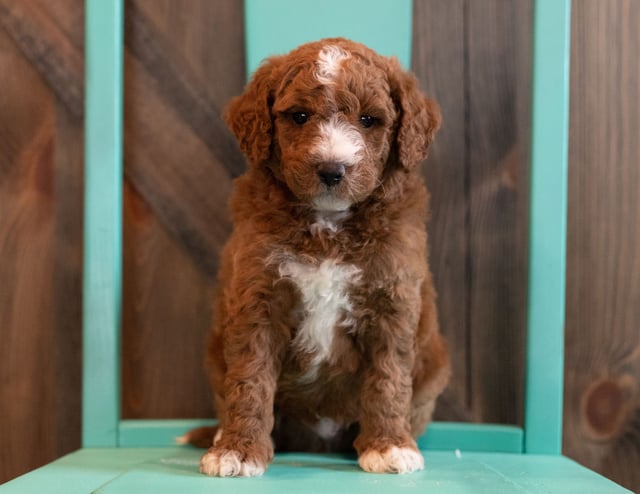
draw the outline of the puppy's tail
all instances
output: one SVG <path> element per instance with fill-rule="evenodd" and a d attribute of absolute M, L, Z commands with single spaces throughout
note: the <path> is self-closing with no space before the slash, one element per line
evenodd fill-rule
<path fill-rule="evenodd" d="M 182 436 L 176 438 L 175 440 L 177 445 L 185 445 L 189 444 L 197 448 L 201 448 L 206 449 L 212 446 L 215 437 L 219 428 L 217 424 L 213 426 L 206 426 L 197 428 L 187 432 Z"/>

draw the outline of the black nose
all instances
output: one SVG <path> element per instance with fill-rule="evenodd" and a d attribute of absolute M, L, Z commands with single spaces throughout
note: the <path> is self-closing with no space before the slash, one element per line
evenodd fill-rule
<path fill-rule="evenodd" d="M 322 183 L 323 183 L 329 187 L 337 185 L 341 182 L 343 178 L 345 173 L 345 168 L 343 164 L 337 163 L 328 163 L 321 165 L 318 169 L 317 173 Z"/>

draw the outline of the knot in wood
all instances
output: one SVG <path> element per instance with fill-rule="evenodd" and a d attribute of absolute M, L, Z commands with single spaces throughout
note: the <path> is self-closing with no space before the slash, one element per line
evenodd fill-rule
<path fill-rule="evenodd" d="M 589 436 L 597 440 L 609 440 L 618 436 L 623 433 L 630 409 L 630 394 L 624 383 L 617 379 L 606 378 L 595 381 L 586 390 L 583 396 L 582 403 L 583 422 Z"/>

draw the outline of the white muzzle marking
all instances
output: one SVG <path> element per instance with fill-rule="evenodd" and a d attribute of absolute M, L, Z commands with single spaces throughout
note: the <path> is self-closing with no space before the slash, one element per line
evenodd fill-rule
<path fill-rule="evenodd" d="M 333 115 L 330 119 L 319 124 L 319 135 L 311 152 L 316 160 L 328 162 L 338 162 L 346 166 L 352 166 L 358 163 L 361 159 L 365 148 L 363 139 L 361 134 L 354 126 L 347 122 L 340 119 L 337 115 Z"/>

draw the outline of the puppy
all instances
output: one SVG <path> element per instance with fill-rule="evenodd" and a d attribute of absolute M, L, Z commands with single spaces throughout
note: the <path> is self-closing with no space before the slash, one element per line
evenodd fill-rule
<path fill-rule="evenodd" d="M 286 55 L 269 58 L 258 69 L 242 95 L 230 102 L 225 117 L 250 165 L 248 171 L 236 181 L 231 201 L 233 232 L 222 254 L 214 323 L 208 351 L 208 365 L 219 423 L 212 446 L 201 459 L 201 472 L 214 476 L 256 476 L 264 473 L 276 450 L 332 451 L 356 448 L 360 467 L 366 471 L 406 473 L 422 469 L 424 462 L 414 439 L 424 431 L 449 375 L 448 355 L 438 328 L 433 282 L 427 263 L 427 222 L 428 195 L 418 170 L 441 120 L 437 105 L 419 92 L 415 77 L 402 70 L 397 60 L 381 56 L 360 44 L 336 37 L 306 44 Z M 193 431 L 186 439 L 194 444 L 214 431 Z"/>

